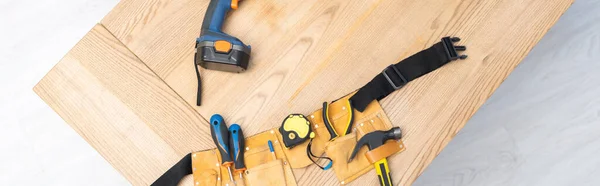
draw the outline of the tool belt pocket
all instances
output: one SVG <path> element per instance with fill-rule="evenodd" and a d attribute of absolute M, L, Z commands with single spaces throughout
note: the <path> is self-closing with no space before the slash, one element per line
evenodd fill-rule
<path fill-rule="evenodd" d="M 246 167 L 248 168 L 252 168 L 266 163 L 274 160 L 270 152 L 269 148 L 267 144 L 262 145 L 250 147 L 247 148 L 244 156 L 245 160 Z"/>
<path fill-rule="evenodd" d="M 283 160 L 277 159 L 248 169 L 245 176 L 247 185 L 252 186 L 281 186 L 288 185 L 285 174 Z M 292 181 L 295 183 L 295 180 Z"/>
<path fill-rule="evenodd" d="M 221 185 L 221 170 L 219 153 L 216 152 L 216 149 L 209 150 L 192 153 L 192 167 L 194 184 L 197 185 L 216 186 Z"/>
<path fill-rule="evenodd" d="M 369 171 L 371 167 L 371 165 L 365 157 L 360 155 L 365 153 L 367 149 L 362 149 L 358 152 L 359 156 L 349 163 L 347 159 L 351 156 L 352 149 L 356 144 L 356 133 L 352 133 L 345 136 L 340 137 L 334 141 L 330 142 L 325 151 L 327 155 L 331 158 L 333 163 L 332 167 L 336 176 L 341 183 L 347 183 L 355 179 L 359 176 Z"/>
<path fill-rule="evenodd" d="M 385 113 L 377 102 L 373 102 L 362 112 L 355 112 L 355 120 L 351 129 L 352 131 L 350 134 L 336 138 L 335 140 L 327 142 L 324 149 L 327 156 L 332 159 L 332 167 L 336 176 L 340 182 L 340 184 L 346 184 L 356 179 L 360 176 L 373 169 L 373 163 L 378 160 L 377 158 L 384 158 L 388 156 L 404 150 L 404 146 L 401 140 L 395 141 L 389 141 L 385 146 L 369 151 L 368 147 L 362 147 L 352 161 L 348 162 L 348 160 L 352 152 L 353 148 L 357 143 L 358 139 L 371 132 L 379 130 L 388 130 L 393 127 Z M 336 122 L 333 124 L 344 123 L 342 122 Z M 337 128 L 341 128 L 343 126 L 336 126 Z M 345 101 L 343 98 L 341 101 Z M 343 115 L 341 118 L 345 118 Z"/>
<path fill-rule="evenodd" d="M 288 162 L 287 158 L 280 140 L 279 134 L 276 129 L 272 129 L 253 136 L 246 139 L 246 150 L 244 154 L 247 170 L 245 174 L 246 183 L 249 185 L 263 185 L 267 186 L 272 185 L 297 185 L 290 165 Z M 269 145 L 269 141 L 273 149 L 272 153 Z"/>
<path fill-rule="evenodd" d="M 365 117 L 357 121 L 353 130 L 354 132 L 344 136 L 340 137 L 333 141 L 329 142 L 325 150 L 326 154 L 331 158 L 333 162 L 332 167 L 340 183 L 349 183 L 372 169 L 372 164 L 366 156 L 368 149 L 365 147 L 360 149 L 356 158 L 355 158 L 350 162 L 347 162 L 352 152 L 353 148 L 361 137 L 370 132 L 377 130 L 386 130 L 391 128 L 391 124 L 385 122 L 384 114 L 379 112 L 371 113 L 371 116 Z"/>
<path fill-rule="evenodd" d="M 246 146 L 244 155 L 246 170 L 243 174 L 244 180 L 240 180 L 237 175 L 232 175 L 237 182 L 243 181 L 248 185 L 274 186 L 287 185 L 297 185 L 291 168 L 286 157 L 277 133 L 273 130 L 269 130 L 245 139 Z M 210 186 L 217 185 L 226 185 L 229 181 L 228 169 L 221 165 L 221 159 L 220 154 L 217 149 L 212 149 L 208 150 L 192 153 L 192 168 L 194 185 L 206 185 Z M 273 151 L 272 153 L 269 147 L 269 140 L 272 143 Z"/>

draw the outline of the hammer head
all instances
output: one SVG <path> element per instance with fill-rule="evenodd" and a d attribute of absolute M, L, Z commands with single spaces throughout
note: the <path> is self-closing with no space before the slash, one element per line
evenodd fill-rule
<path fill-rule="evenodd" d="M 392 139 L 397 140 L 399 139 L 403 136 L 399 127 L 393 127 L 393 128 L 387 131 L 382 131 L 380 130 L 371 132 L 367 134 L 360 138 L 353 150 L 348 162 L 351 162 L 358 152 L 362 146 L 367 145 L 370 151 L 371 150 L 372 150 L 383 145 L 387 140 L 391 140 Z"/>

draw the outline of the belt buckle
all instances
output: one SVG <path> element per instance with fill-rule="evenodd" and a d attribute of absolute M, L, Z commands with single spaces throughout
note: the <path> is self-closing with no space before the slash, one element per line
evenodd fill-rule
<path fill-rule="evenodd" d="M 406 79 L 399 71 L 396 66 L 392 64 L 384 69 L 382 72 L 383 76 L 387 79 L 388 83 L 395 89 L 393 90 L 397 90 L 401 88 L 405 85 L 406 85 L 408 81 Z M 395 84 L 390 75 L 388 72 L 388 70 L 393 70 L 393 71 L 401 81 L 402 82 L 398 85 Z"/>

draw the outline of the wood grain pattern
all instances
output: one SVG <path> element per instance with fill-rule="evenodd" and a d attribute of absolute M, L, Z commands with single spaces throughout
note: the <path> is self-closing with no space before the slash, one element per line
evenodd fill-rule
<path fill-rule="evenodd" d="M 441 37 L 448 35 L 461 36 L 468 47 L 469 59 L 453 63 L 410 84 L 381 102 L 394 124 L 402 127 L 405 134 L 406 151 L 389 159 L 395 185 L 410 185 L 424 169 L 499 85 L 572 2 L 561 0 L 536 1 L 530 0 L 479 1 L 473 0 L 426 0 L 418 1 L 372 0 L 291 1 L 285 0 L 245 1 L 227 20 L 225 31 L 252 45 L 253 53 L 250 70 L 237 74 L 203 70 L 205 89 L 204 106 L 191 107 L 195 102 L 196 79 L 192 65 L 194 41 L 198 34 L 207 1 L 189 0 L 174 1 L 162 0 L 127 0 L 122 2 L 101 22 L 106 28 L 97 25 L 34 89 L 47 102 L 135 186 L 149 184 L 185 153 L 212 147 L 206 123 L 200 116 L 208 117 L 214 113 L 222 113 L 230 123 L 240 123 L 247 136 L 279 125 L 283 117 L 292 112 L 309 113 L 318 108 L 321 102 L 334 100 L 362 86 L 386 66 L 438 42 Z M 293 170 L 300 185 L 339 185 L 332 171 L 322 171 L 314 165 L 304 169 Z M 374 171 L 349 184 L 354 185 L 377 185 Z"/>
<path fill-rule="evenodd" d="M 198 149 L 214 148 L 207 123 L 185 102 L 102 26 L 97 25 L 35 86 L 34 91 L 96 149 L 100 151 L 101 155 L 135 185 L 148 185 L 185 154 Z"/>
<path fill-rule="evenodd" d="M 361 86 L 386 66 L 429 46 L 445 35 L 461 36 L 470 56 L 468 60 L 454 63 L 418 80 L 381 102 L 393 121 L 406 130 L 407 151 L 390 160 L 396 183 L 404 185 L 412 182 L 493 92 L 572 2 L 561 0 L 545 1 L 523 0 L 488 1 L 460 1 L 452 0 L 406 1 L 384 0 L 352 1 L 339 0 L 325 1 L 290 1 L 269 0 L 260 2 L 246 1 L 227 20 L 225 31 L 252 45 L 253 53 L 250 70 L 241 74 L 234 74 L 202 70 L 205 87 L 204 106 L 194 108 L 205 117 L 215 112 L 222 113 L 235 122 L 241 123 L 247 133 L 253 134 L 278 125 L 281 119 L 290 112 L 308 113 L 319 107 L 320 102 L 336 99 Z M 122 3 L 101 22 L 121 40 L 170 86 L 190 104 L 195 102 L 196 79 L 191 64 L 193 60 L 193 42 L 198 33 L 204 10 L 208 1 L 160 1 L 146 2 L 131 0 Z M 297 176 L 301 184 L 336 183 L 330 174 L 311 168 Z M 377 184 L 374 177 L 366 176 L 353 184 Z"/>

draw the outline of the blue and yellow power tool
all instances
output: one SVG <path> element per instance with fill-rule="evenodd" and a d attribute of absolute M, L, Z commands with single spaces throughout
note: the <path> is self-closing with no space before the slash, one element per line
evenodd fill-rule
<path fill-rule="evenodd" d="M 196 46 L 195 63 L 198 80 L 198 92 L 197 105 L 199 106 L 201 102 L 201 83 L 198 69 L 198 65 L 206 69 L 233 72 L 241 72 L 247 70 L 251 52 L 251 47 L 245 44 L 237 38 L 227 34 L 221 31 L 222 26 L 226 15 L 230 10 L 239 8 L 238 7 L 239 0 L 211 0 L 205 15 L 201 29 L 200 37 L 196 41 Z"/>

